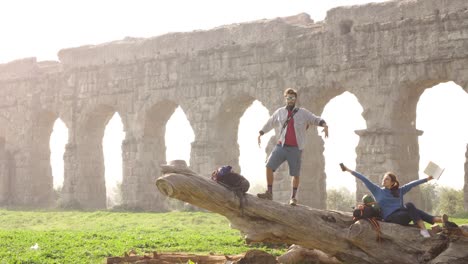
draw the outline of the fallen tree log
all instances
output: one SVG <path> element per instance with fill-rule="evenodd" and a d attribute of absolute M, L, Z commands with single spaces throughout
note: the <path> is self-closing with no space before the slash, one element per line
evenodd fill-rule
<path fill-rule="evenodd" d="M 292 206 L 272 201 L 260 199 L 247 193 L 245 203 L 241 211 L 239 198 L 231 191 L 211 180 L 192 171 L 182 162 L 175 161 L 168 165 L 161 165 L 163 176 L 156 181 L 156 185 L 160 192 L 169 197 L 174 198 L 225 216 L 231 223 L 231 227 L 240 230 L 244 236 L 246 242 L 276 242 L 300 245 L 305 248 L 320 250 L 347 264 L 356 263 L 468 263 L 468 237 L 451 237 L 440 233 L 430 238 L 422 238 L 418 228 L 380 222 L 380 241 L 377 241 L 377 234 L 369 222 L 363 220 L 353 223 L 351 213 L 316 209 L 300 205 Z"/>
<path fill-rule="evenodd" d="M 228 260 L 237 261 L 244 257 L 243 255 L 228 256 L 220 255 L 201 255 L 178 253 L 160 253 L 154 252 L 151 254 L 146 254 L 142 256 L 139 256 L 135 254 L 126 254 L 122 257 L 109 257 L 105 260 L 107 264 L 129 264 L 133 263 L 144 264 L 163 264 L 190 263 L 189 260 L 193 263 L 215 264 L 224 263 Z"/>

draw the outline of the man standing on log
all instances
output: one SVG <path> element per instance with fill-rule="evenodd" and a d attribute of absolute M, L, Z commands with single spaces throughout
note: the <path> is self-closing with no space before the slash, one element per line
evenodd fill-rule
<path fill-rule="evenodd" d="M 261 136 L 268 132 L 275 127 L 279 128 L 280 132 L 277 144 L 271 153 L 266 163 L 266 176 L 268 188 L 266 192 L 257 194 L 258 198 L 273 200 L 272 186 L 274 178 L 273 173 L 283 162 L 287 161 L 289 166 L 289 173 L 292 178 L 292 190 L 289 205 L 297 205 L 296 195 L 299 184 L 299 178 L 301 166 L 302 150 L 304 149 L 306 141 L 306 131 L 310 125 L 322 126 L 326 139 L 328 136 L 328 127 L 326 123 L 322 118 L 318 117 L 306 109 L 296 107 L 297 95 L 297 91 L 291 88 L 287 88 L 284 92 L 286 106 L 276 110 L 259 132 L 258 141 L 259 147 L 261 142 Z"/>

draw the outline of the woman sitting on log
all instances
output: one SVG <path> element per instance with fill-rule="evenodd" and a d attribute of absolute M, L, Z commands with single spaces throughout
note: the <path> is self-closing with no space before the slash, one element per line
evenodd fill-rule
<path fill-rule="evenodd" d="M 340 164 L 342 166 L 342 170 L 349 172 L 357 178 L 361 180 L 373 195 L 380 206 L 382 211 L 382 219 L 386 222 L 396 223 L 402 225 L 408 225 L 412 220 L 420 229 L 420 234 L 426 238 L 431 236 L 425 226 L 423 221 L 431 224 L 438 223 L 443 223 L 443 218 L 438 216 L 433 216 L 423 211 L 416 208 L 413 203 L 407 203 L 403 205 L 403 196 L 414 187 L 433 179 L 432 175 L 426 178 L 413 181 L 400 187 L 399 183 L 396 176 L 390 172 L 386 172 L 381 183 L 383 187 L 377 185 L 370 181 L 367 177 Z M 444 215 L 446 219 L 448 217 Z"/>

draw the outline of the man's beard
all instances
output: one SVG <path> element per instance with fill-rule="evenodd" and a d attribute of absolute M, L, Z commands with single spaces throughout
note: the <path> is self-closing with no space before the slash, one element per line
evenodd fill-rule
<path fill-rule="evenodd" d="M 286 108 L 291 111 L 295 108 L 295 104 L 287 104 Z"/>

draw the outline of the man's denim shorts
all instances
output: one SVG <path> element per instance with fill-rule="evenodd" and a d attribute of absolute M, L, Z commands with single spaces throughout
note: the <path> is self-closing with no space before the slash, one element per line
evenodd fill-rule
<path fill-rule="evenodd" d="M 286 145 L 284 146 L 277 144 L 271 153 L 267 160 L 266 167 L 270 168 L 275 172 L 283 162 L 286 161 L 288 162 L 290 176 L 300 176 L 301 162 L 302 151 L 296 145 L 295 147 Z"/>

